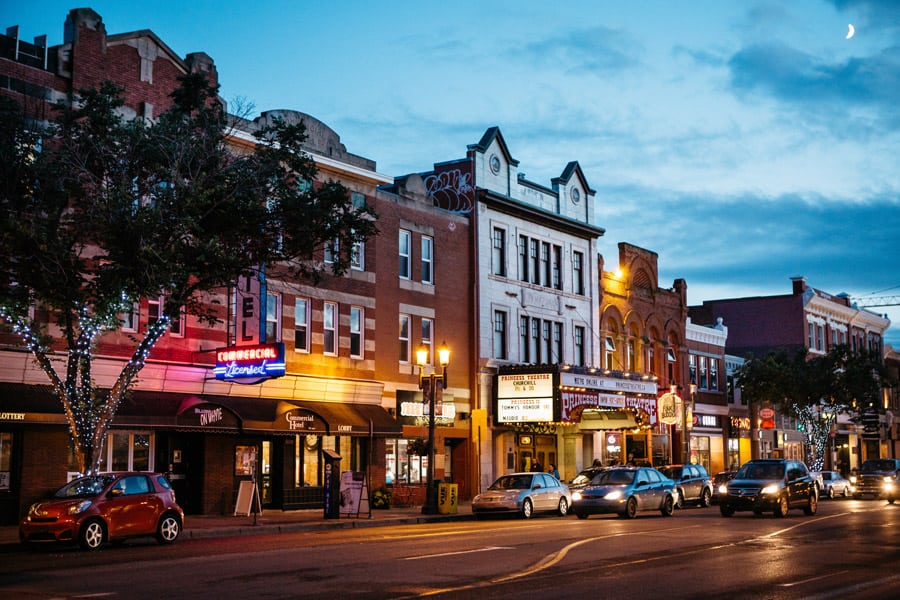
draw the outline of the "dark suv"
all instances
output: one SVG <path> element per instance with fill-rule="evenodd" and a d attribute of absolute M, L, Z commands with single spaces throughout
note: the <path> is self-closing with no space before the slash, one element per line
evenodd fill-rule
<path fill-rule="evenodd" d="M 803 508 L 804 514 L 813 515 L 817 512 L 818 497 L 815 483 L 804 463 L 799 461 L 783 459 L 760 459 L 747 462 L 738 471 L 733 479 L 726 484 L 727 492 L 719 496 L 721 515 L 730 518 L 736 511 L 751 510 L 756 514 L 760 514 L 767 510 L 773 510 L 776 517 L 785 517 L 791 508 Z"/>
<path fill-rule="evenodd" d="M 851 476 L 851 481 L 855 486 L 854 498 L 858 499 L 864 496 L 870 495 L 876 498 L 880 496 L 884 497 L 889 503 L 893 503 L 897 497 L 900 497 L 900 465 L 900 459 L 883 458 L 866 460 L 862 465 L 854 480 Z"/>
<path fill-rule="evenodd" d="M 672 465 L 659 467 L 660 471 L 675 482 L 675 488 L 678 493 L 676 505 L 680 509 L 686 505 L 691 504 L 706 507 L 710 506 L 713 490 L 712 480 L 703 465 L 693 464 L 688 465 Z"/>

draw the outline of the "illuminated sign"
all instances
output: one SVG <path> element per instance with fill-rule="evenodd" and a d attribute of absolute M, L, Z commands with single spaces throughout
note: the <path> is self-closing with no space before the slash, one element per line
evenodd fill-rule
<path fill-rule="evenodd" d="M 214 372 L 216 378 L 224 380 L 247 379 L 261 379 L 279 377 L 285 375 L 285 348 L 283 343 L 221 348 L 216 351 L 216 364 Z"/>
<path fill-rule="evenodd" d="M 533 373 L 529 374 L 497 375 L 497 406 L 496 419 L 498 423 L 537 422 L 550 422 L 554 421 L 553 408 L 554 404 L 553 391 L 553 373 Z"/>

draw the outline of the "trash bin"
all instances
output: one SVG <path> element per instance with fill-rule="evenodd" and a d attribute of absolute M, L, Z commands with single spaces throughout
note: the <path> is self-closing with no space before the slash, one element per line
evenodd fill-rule
<path fill-rule="evenodd" d="M 438 484 L 438 514 L 456 514 L 458 507 L 458 484 L 444 483 Z"/>

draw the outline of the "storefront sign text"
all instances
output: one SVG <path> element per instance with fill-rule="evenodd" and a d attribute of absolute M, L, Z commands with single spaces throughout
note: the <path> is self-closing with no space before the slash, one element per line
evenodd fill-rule
<path fill-rule="evenodd" d="M 276 343 L 251 346 L 245 346 L 222 348 L 216 351 L 216 365 L 214 369 L 214 373 L 217 379 L 231 380 L 251 378 L 255 379 L 279 377 L 285 374 L 285 349 L 283 343 Z"/>

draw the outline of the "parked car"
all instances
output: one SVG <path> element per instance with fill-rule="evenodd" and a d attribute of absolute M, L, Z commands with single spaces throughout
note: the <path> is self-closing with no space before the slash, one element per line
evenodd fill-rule
<path fill-rule="evenodd" d="M 871 496 L 875 498 L 884 497 L 889 503 L 893 503 L 900 495 L 900 459 L 882 458 L 865 460 L 855 477 L 851 477 L 851 482 L 855 488 L 853 497 L 858 499 L 864 496 Z"/>
<path fill-rule="evenodd" d="M 472 511 L 477 517 L 490 513 L 516 513 L 527 519 L 537 512 L 554 512 L 561 516 L 568 514 L 572 501 L 571 491 L 566 485 L 547 473 L 531 472 L 525 472 L 505 475 L 497 478 L 486 491 L 475 496 L 472 502 Z"/>
<path fill-rule="evenodd" d="M 810 471 L 810 475 L 815 483 L 817 492 L 821 498 L 824 487 L 824 482 L 823 477 L 821 472 L 817 471 Z"/>
<path fill-rule="evenodd" d="M 817 511 L 818 497 L 815 483 L 804 463 L 800 461 L 781 459 L 760 459 L 747 462 L 738 470 L 733 479 L 726 484 L 726 493 L 719 495 L 721 516 L 730 517 L 737 511 L 751 510 L 756 514 L 761 514 L 767 510 L 773 510 L 776 517 L 785 517 L 791 508 L 803 508 L 805 514 L 814 515 Z"/>
<path fill-rule="evenodd" d="M 832 499 L 838 496 L 847 497 L 853 494 L 853 487 L 849 480 L 845 479 L 839 472 L 833 471 L 822 471 L 820 473 L 822 480 L 822 484 L 823 488 L 820 495 Z"/>
<path fill-rule="evenodd" d="M 607 513 L 616 513 L 621 517 L 634 518 L 639 511 L 658 510 L 664 516 L 671 516 L 674 511 L 676 491 L 674 482 L 655 469 L 647 467 L 613 467 L 602 471 L 595 475 L 588 485 L 573 493 L 572 510 L 579 519 L 586 519 L 590 514 Z"/>
<path fill-rule="evenodd" d="M 48 499 L 34 503 L 20 523 L 19 530 L 20 542 L 27 544 L 46 542 L 77 542 L 83 549 L 96 550 L 109 541 L 118 541 L 137 536 L 155 536 L 160 543 L 175 543 L 183 527 L 184 513 L 176 502 L 174 492 L 165 476 L 157 473 L 121 472 L 93 475 L 77 478 L 59 489 Z"/>
<path fill-rule="evenodd" d="M 659 471 L 674 481 L 677 494 L 676 503 L 676 508 L 682 508 L 687 505 L 694 505 L 705 507 L 710 505 L 714 490 L 712 480 L 704 466 L 696 464 L 672 465 L 660 467 Z"/>
<path fill-rule="evenodd" d="M 716 474 L 713 479 L 713 483 L 714 493 L 711 500 L 711 504 L 719 504 L 721 495 L 727 493 L 727 482 L 734 478 L 736 471 L 723 471 Z"/>

